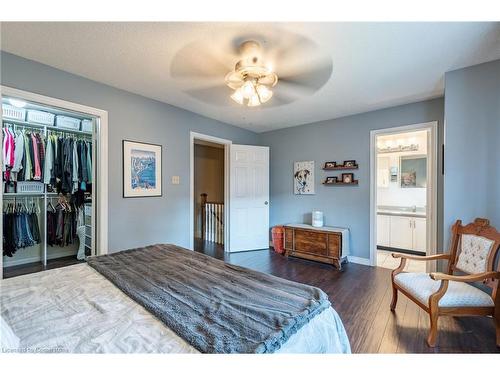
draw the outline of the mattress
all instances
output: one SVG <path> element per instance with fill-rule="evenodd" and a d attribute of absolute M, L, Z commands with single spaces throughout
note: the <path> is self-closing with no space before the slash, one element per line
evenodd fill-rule
<path fill-rule="evenodd" d="M 145 309 L 127 296 L 96 271 L 85 263 L 72 266 L 26 275 L 0 281 L 0 313 L 20 340 L 19 351 L 37 353 L 197 353 L 196 349 L 191 346 Z M 343 325 L 337 313 L 331 307 L 316 316 L 293 335 L 288 340 L 276 353 L 350 353 L 349 342 Z"/>

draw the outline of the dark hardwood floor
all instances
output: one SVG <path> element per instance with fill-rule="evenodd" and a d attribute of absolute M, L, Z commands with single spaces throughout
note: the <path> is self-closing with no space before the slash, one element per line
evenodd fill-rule
<path fill-rule="evenodd" d="M 3 271 L 3 275 L 4 279 L 27 274 L 38 272 L 45 270 L 53 269 L 67 266 L 83 262 L 76 259 L 76 256 L 70 256 L 49 260 L 47 261 L 47 265 L 45 268 L 41 262 L 31 263 L 20 265 L 15 266 L 5 267 Z"/>
<path fill-rule="evenodd" d="M 428 347 L 425 342 L 429 325 L 428 314 L 400 293 L 396 313 L 391 313 L 389 307 L 392 294 L 390 279 L 390 270 L 377 267 L 371 267 L 348 263 L 341 272 L 329 265 L 293 258 L 286 258 L 269 250 L 264 250 L 227 254 L 220 245 L 196 241 L 195 250 L 228 262 L 287 279 L 319 287 L 328 294 L 335 309 L 341 317 L 349 337 L 353 353 L 500 353 L 495 344 L 495 329 L 493 319 L 485 317 L 441 317 L 439 321 L 439 329 L 438 346 L 433 349 Z"/>

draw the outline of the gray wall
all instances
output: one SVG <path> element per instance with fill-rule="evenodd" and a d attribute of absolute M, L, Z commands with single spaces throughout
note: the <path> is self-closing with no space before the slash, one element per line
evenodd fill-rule
<path fill-rule="evenodd" d="M 184 246 L 189 246 L 189 217 L 190 204 L 189 181 L 189 132 L 194 131 L 232 140 L 237 143 L 254 144 L 258 141 L 258 136 L 254 133 L 226 124 L 194 114 L 188 111 L 105 85 L 32 61 L 10 54 L 2 52 L 0 57 L 1 73 L 0 82 L 4 85 L 90 106 L 108 111 L 109 119 L 109 250 L 114 251 L 148 244 L 169 242 Z M 122 198 L 122 156 L 121 143 L 123 139 L 128 139 L 159 144 L 163 145 L 163 197 L 126 199 Z M 180 185 L 170 184 L 172 175 L 180 175 Z"/>
<path fill-rule="evenodd" d="M 442 144 L 443 106 L 443 98 L 427 101 L 380 110 L 261 134 L 260 144 L 270 146 L 270 187 L 271 191 L 270 220 L 271 225 L 298 222 L 310 221 L 310 212 L 314 209 L 323 210 L 325 217 L 325 225 L 329 225 L 349 227 L 351 231 L 351 243 L 352 255 L 369 259 L 370 170 L 369 166 L 370 130 L 434 121 L 438 121 L 439 133 L 439 143 Z M 355 171 L 355 178 L 359 179 L 359 186 L 325 186 L 320 183 L 327 174 L 321 169 L 324 161 L 341 161 L 355 158 L 361 167 Z M 293 161 L 315 160 L 316 195 L 293 195 L 292 182 Z M 439 172 L 438 187 L 438 200 L 442 202 L 442 178 Z M 439 222 L 442 223 L 442 212 L 438 210 Z M 438 244 L 441 240 L 441 226 L 439 231 Z"/>
<path fill-rule="evenodd" d="M 493 226 L 500 227 L 500 59 L 492 62 L 478 65 L 446 73 L 445 78 L 445 163 L 444 212 L 445 242 L 449 237 L 449 229 L 455 220 L 462 219 L 465 224 L 477 217 L 485 217 L 490 219 Z"/>

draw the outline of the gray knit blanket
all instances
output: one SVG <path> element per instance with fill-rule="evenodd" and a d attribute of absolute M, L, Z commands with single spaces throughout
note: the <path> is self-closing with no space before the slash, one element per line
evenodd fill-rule
<path fill-rule="evenodd" d="M 208 256 L 171 245 L 163 244 L 128 250 L 108 255 L 89 258 L 87 263 L 108 279 L 127 295 L 145 308 L 191 345 L 203 353 L 273 353 L 297 331 L 314 317 L 330 306 L 327 295 L 320 289 L 226 263 Z"/>

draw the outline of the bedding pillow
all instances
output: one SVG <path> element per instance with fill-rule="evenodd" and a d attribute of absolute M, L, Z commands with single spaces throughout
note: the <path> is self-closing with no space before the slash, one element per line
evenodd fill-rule
<path fill-rule="evenodd" d="M 8 324 L 4 318 L 0 314 L 0 348 L 4 350 L 9 350 L 18 349 L 20 340 L 14 333 L 12 329 Z"/>

